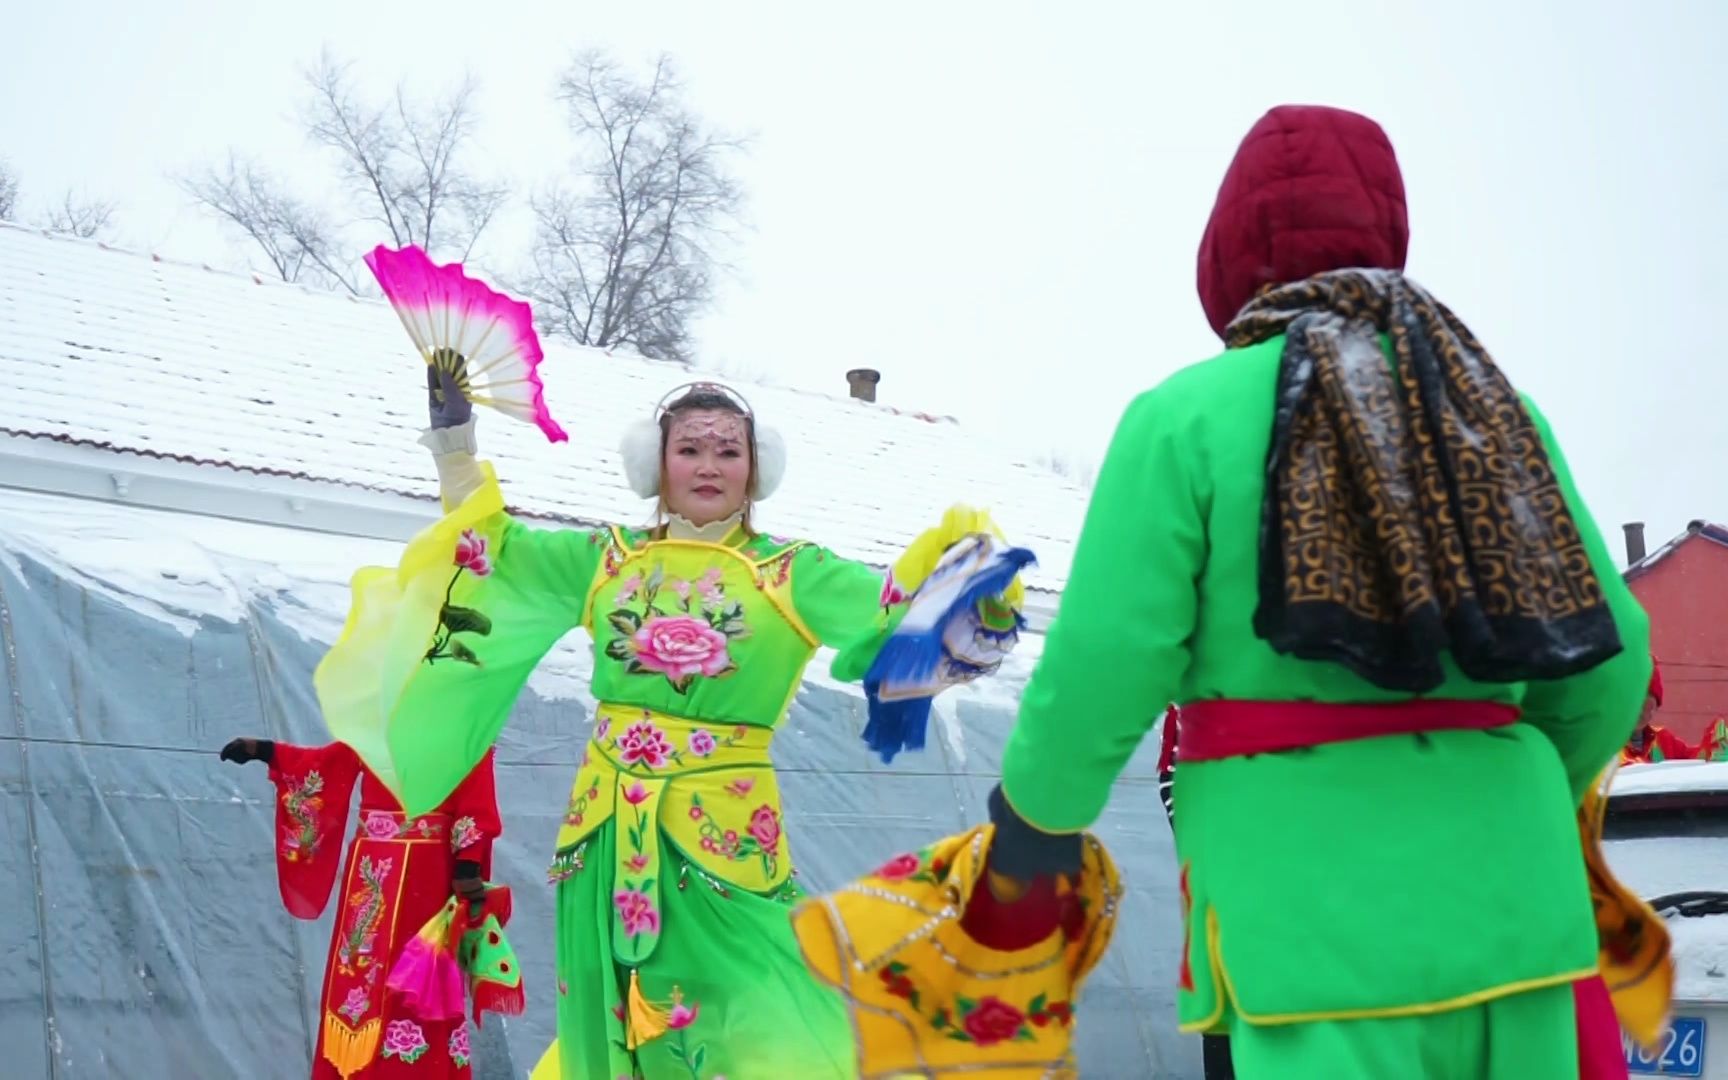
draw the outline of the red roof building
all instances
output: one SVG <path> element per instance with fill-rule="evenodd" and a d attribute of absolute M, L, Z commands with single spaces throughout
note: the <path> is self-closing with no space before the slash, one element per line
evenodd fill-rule
<path fill-rule="evenodd" d="M 1665 698 L 1657 721 L 1695 745 L 1717 716 L 1728 716 L 1728 527 L 1694 520 L 1684 533 L 1652 552 L 1646 552 L 1642 524 L 1625 525 L 1628 562 L 1625 578 L 1651 619 L 1652 650 L 1661 664 Z"/>

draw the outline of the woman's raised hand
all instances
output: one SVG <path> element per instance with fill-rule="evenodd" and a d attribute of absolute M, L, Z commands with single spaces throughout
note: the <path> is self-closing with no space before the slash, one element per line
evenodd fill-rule
<path fill-rule="evenodd" d="M 468 422 L 473 417 L 473 407 L 462 391 L 456 374 L 445 371 L 441 365 L 429 364 L 427 370 L 428 406 L 431 427 L 435 429 L 458 427 Z"/>

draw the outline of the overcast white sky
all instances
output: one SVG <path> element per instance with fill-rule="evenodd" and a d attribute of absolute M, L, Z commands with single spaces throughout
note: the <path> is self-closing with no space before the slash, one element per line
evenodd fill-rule
<path fill-rule="evenodd" d="M 745 169 L 754 227 L 738 257 L 743 274 L 701 329 L 705 358 L 782 381 L 843 393 L 846 368 L 880 368 L 882 400 L 1018 430 L 1027 444 L 1096 459 L 1129 396 L 1217 348 L 1194 295 L 1194 250 L 1221 173 L 1245 129 L 1272 104 L 1309 101 L 1359 109 L 1386 125 L 1405 167 L 1412 217 L 1411 271 L 1469 321 L 1514 380 L 1542 401 L 1602 526 L 1617 547 L 1620 521 L 1646 519 L 1657 542 L 1695 517 L 1728 518 L 1719 418 L 1728 395 L 1719 262 L 1728 250 L 1728 6 L 1718 0 L 1402 3 L 903 2 L 590 4 L 533 0 L 498 5 L 300 0 L 290 4 L 73 2 L 9 12 L 7 63 L 0 66 L 0 150 L 21 176 L 26 216 L 69 187 L 118 202 L 121 243 L 211 265 L 245 266 L 254 256 L 189 205 L 168 175 L 244 149 L 314 193 L 325 170 L 295 123 L 300 71 L 328 43 L 373 83 L 438 91 L 466 67 L 481 79 L 482 142 L 492 170 L 527 186 L 558 171 L 570 150 L 550 88 L 573 49 L 602 44 L 633 60 L 667 49 L 679 58 L 701 109 L 716 122 L 758 135 Z M 517 214 L 491 237 L 490 252 L 506 256 L 526 243 L 527 222 Z"/>

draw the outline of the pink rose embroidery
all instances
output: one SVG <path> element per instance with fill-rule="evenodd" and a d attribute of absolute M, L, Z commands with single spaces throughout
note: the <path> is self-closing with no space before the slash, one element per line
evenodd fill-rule
<path fill-rule="evenodd" d="M 717 747 L 717 743 L 713 735 L 705 729 L 697 729 L 691 733 L 688 739 L 688 748 L 692 754 L 698 757 L 706 757 L 712 754 Z"/>
<path fill-rule="evenodd" d="M 399 823 L 392 814 L 385 812 L 373 812 L 366 815 L 363 821 L 363 826 L 368 837 L 375 840 L 390 840 L 399 835 L 401 828 Z"/>
<path fill-rule="evenodd" d="M 614 894 L 614 903 L 628 937 L 636 937 L 646 933 L 658 934 L 660 925 L 660 917 L 649 897 L 638 889 L 621 889 Z"/>
<path fill-rule="evenodd" d="M 721 587 L 722 571 L 716 567 L 708 570 L 696 584 L 696 589 L 703 599 L 711 604 L 723 600 L 723 591 Z"/>
<path fill-rule="evenodd" d="M 776 852 L 781 830 L 777 815 L 772 807 L 766 804 L 758 807 L 753 813 L 749 826 L 749 831 L 763 851 L 771 854 Z"/>
<path fill-rule="evenodd" d="M 676 580 L 672 583 L 672 587 L 679 599 L 681 604 L 687 609 L 689 604 L 692 586 L 688 581 L 680 580 Z"/>
<path fill-rule="evenodd" d="M 671 757 L 672 747 L 665 734 L 650 722 L 639 722 L 630 726 L 618 740 L 622 761 L 626 765 L 641 763 L 651 769 L 663 768 Z"/>
<path fill-rule="evenodd" d="M 631 870 L 639 873 L 647 867 L 649 860 L 645 854 L 634 854 L 628 861 L 628 865 Z"/>
<path fill-rule="evenodd" d="M 463 531 L 456 547 L 454 558 L 455 565 L 481 577 L 489 575 L 491 571 L 490 562 L 486 554 L 488 543 L 486 538 L 471 529 Z"/>
<path fill-rule="evenodd" d="M 714 677 L 731 666 L 726 636 L 700 619 L 689 616 L 660 616 L 648 620 L 632 637 L 635 659 L 644 669 L 664 674 L 669 680 L 676 682 L 698 675 Z"/>
<path fill-rule="evenodd" d="M 631 805 L 638 805 L 647 800 L 650 793 L 640 781 L 634 781 L 624 792 L 624 799 Z"/>
<path fill-rule="evenodd" d="M 702 820 L 705 815 L 701 807 L 693 805 L 688 812 L 691 820 L 698 821 Z"/>
<path fill-rule="evenodd" d="M 469 1034 L 466 1021 L 460 1021 L 457 1026 L 452 1030 L 447 1047 L 450 1058 L 459 1067 L 465 1067 L 470 1063 L 471 1051 Z"/>
<path fill-rule="evenodd" d="M 402 1019 L 393 1021 L 386 1028 L 382 1053 L 385 1058 L 396 1057 L 408 1064 L 413 1064 L 427 1051 L 429 1045 L 420 1026 L 412 1020 Z"/>
<path fill-rule="evenodd" d="M 906 853 L 895 857 L 876 870 L 876 875 L 889 881 L 902 881 L 916 873 L 920 866 L 920 860 L 916 854 Z"/>
<path fill-rule="evenodd" d="M 350 989 L 342 1006 L 338 1009 L 339 1013 L 347 1017 L 352 1025 L 358 1025 L 362 1016 L 367 1012 L 370 1006 L 369 997 L 363 989 L 356 987 Z"/>

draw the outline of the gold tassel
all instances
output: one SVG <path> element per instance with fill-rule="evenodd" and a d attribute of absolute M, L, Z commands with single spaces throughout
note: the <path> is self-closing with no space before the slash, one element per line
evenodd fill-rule
<path fill-rule="evenodd" d="M 633 969 L 630 976 L 628 992 L 626 1028 L 626 1049 L 632 1051 L 661 1036 L 668 1030 L 668 1014 L 648 1001 L 641 993 L 637 972 Z"/>
<path fill-rule="evenodd" d="M 381 1019 L 372 1018 L 357 1029 L 351 1028 L 335 1015 L 327 1012 L 324 1019 L 323 1032 L 324 1056 L 337 1070 L 344 1079 L 370 1065 L 376 1055 L 381 1032 Z"/>

